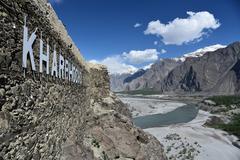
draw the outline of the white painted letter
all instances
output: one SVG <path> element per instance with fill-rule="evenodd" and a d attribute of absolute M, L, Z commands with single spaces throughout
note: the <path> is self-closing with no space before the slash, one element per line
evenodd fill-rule
<path fill-rule="evenodd" d="M 32 46 L 36 38 L 36 34 L 35 34 L 37 30 L 37 27 L 35 30 L 31 35 L 29 39 L 28 38 L 28 29 L 26 25 L 26 16 L 25 19 L 24 29 L 23 38 L 23 49 L 22 62 L 22 66 L 23 68 L 27 68 L 27 56 L 29 52 L 31 64 L 32 70 L 36 71 L 36 69 L 33 55 L 33 51 Z"/>
<path fill-rule="evenodd" d="M 74 72 L 74 68 L 75 68 L 73 64 L 71 64 L 71 68 L 69 64 L 69 80 L 72 81 L 73 81 Z"/>

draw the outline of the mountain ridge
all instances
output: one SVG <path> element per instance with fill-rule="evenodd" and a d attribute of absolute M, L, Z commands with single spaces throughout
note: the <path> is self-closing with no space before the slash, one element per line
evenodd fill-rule
<path fill-rule="evenodd" d="M 179 58 L 173 59 L 161 59 L 156 62 L 141 76 L 122 86 L 122 91 L 126 91 L 144 89 L 150 89 L 159 91 L 163 93 L 167 93 L 171 92 L 178 93 L 197 93 L 220 94 L 239 94 L 239 71 L 237 71 L 239 67 L 240 47 L 240 43 L 239 41 L 230 44 L 226 47 L 223 45 L 213 45 L 213 47 L 209 46 L 203 48 L 187 54 L 185 54 L 181 57 L 185 57 L 184 61 Z M 163 67 L 165 64 L 172 64 L 168 69 Z M 186 55 L 192 55 L 190 56 L 186 58 Z M 197 53 L 195 57 L 193 53 Z M 159 78 L 153 78 L 154 76 Z"/>

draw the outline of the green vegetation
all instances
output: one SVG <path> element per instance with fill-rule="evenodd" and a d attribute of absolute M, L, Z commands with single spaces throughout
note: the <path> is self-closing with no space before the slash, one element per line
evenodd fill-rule
<path fill-rule="evenodd" d="M 236 105 L 237 107 L 237 109 L 240 105 L 240 95 L 233 95 L 229 96 L 214 96 L 207 99 L 210 100 L 216 103 L 217 106 L 224 105 L 225 107 L 226 108 L 222 107 L 224 108 L 219 111 L 224 112 L 226 112 L 233 108 L 230 106 L 232 105 Z M 217 124 L 210 125 L 210 127 L 217 128 L 217 129 L 221 129 L 240 138 L 240 114 L 236 114 L 232 116 L 231 121 L 230 123 L 226 124 L 222 122 L 221 124 L 221 122 Z"/>
<path fill-rule="evenodd" d="M 222 105 L 229 106 L 235 104 L 239 104 L 240 106 L 240 96 L 235 95 L 237 96 L 231 95 L 233 96 L 214 96 L 207 99 L 214 101 L 216 104 L 217 105 Z"/>
<path fill-rule="evenodd" d="M 94 138 L 92 141 L 92 145 L 95 147 L 100 148 L 100 145 L 98 141 Z"/>
<path fill-rule="evenodd" d="M 102 151 L 103 156 L 102 154 L 102 160 L 109 160 L 109 159 L 106 153 L 104 152 L 106 151 Z"/>
<path fill-rule="evenodd" d="M 235 135 L 240 138 L 240 114 L 238 114 L 234 116 L 233 117 L 230 123 L 226 124 L 217 124 L 210 127 L 213 127 L 219 129 L 225 130 L 227 132 L 231 134 Z"/>
<path fill-rule="evenodd" d="M 145 95 L 152 95 L 161 94 L 161 92 L 160 91 L 156 91 L 151 89 L 141 89 L 141 90 L 128 91 L 118 92 L 115 93 L 125 94 L 134 95 L 140 94 Z"/>

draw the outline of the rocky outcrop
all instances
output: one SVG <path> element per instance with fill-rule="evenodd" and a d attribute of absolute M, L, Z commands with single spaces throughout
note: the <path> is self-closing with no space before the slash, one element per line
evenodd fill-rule
<path fill-rule="evenodd" d="M 26 160 L 27 159 L 60 159 L 65 160 L 84 159 L 88 160 L 95 159 L 165 159 L 161 145 L 155 138 L 145 133 L 140 129 L 136 128 L 131 121 L 131 114 L 121 101 L 110 92 L 109 78 L 106 69 L 102 66 L 92 65 L 85 62 L 76 46 L 68 35 L 64 26 L 59 20 L 51 6 L 46 0 L 17 0 L 13 1 L 5 0 L 0 0 L 0 7 L 0 71 L 0 158 L 5 160 L 12 159 Z M 39 54 L 39 47 L 40 43 L 39 39 L 41 35 L 44 42 L 44 52 L 49 41 L 50 64 L 52 64 L 52 56 L 54 45 L 56 45 L 57 55 L 61 51 L 62 56 L 70 62 L 74 63 L 81 73 L 79 79 L 81 83 L 70 82 L 64 72 L 64 79 L 54 77 L 49 74 L 38 72 L 40 59 Z M 27 25 L 29 30 L 29 36 L 38 28 L 36 33 L 37 39 L 33 45 L 33 54 L 36 67 L 36 71 L 31 70 L 29 56 L 27 64 L 28 68 L 22 68 L 23 39 L 23 25 Z M 28 17 L 25 24 L 24 17 Z M 47 69 L 45 63 L 43 69 Z M 66 63 L 64 67 L 66 69 Z"/>
<path fill-rule="evenodd" d="M 135 73 L 131 75 L 125 76 L 122 79 L 123 75 L 118 75 L 116 79 L 114 76 L 111 76 L 111 83 L 114 84 L 117 82 L 118 85 L 112 85 L 111 89 L 114 91 L 129 91 L 133 90 L 150 89 L 154 89 L 158 87 L 156 86 L 160 84 L 158 83 L 164 80 L 163 79 L 167 76 L 169 72 L 182 63 L 181 61 L 172 59 L 161 59 L 157 61 L 148 69 L 146 70 L 141 69 Z"/>
<path fill-rule="evenodd" d="M 131 119 L 131 114 L 127 107 L 109 90 L 109 81 L 105 79 L 108 77 L 107 70 L 103 69 L 99 70 L 100 65 L 96 67 L 91 68 L 91 75 L 99 78 L 90 78 L 93 80 L 91 84 L 95 86 L 90 88 L 96 88 L 92 92 L 91 106 L 92 112 L 87 124 L 86 130 L 84 138 L 84 145 L 88 148 L 93 152 L 94 158 L 99 159 L 153 159 L 166 159 L 165 155 L 163 154 L 163 150 L 161 145 L 156 138 L 144 132 L 140 128 L 135 128 Z M 102 92 L 103 90 L 109 92 Z M 100 81 L 101 85 L 98 85 Z M 100 96 L 99 93 L 103 93 Z"/>
<path fill-rule="evenodd" d="M 197 75 L 196 71 L 193 70 L 192 65 L 189 70 L 184 76 L 182 80 L 180 82 L 181 86 L 181 90 L 182 89 L 185 91 L 189 91 L 193 92 L 197 91 L 201 91 L 199 82 L 197 80 L 196 74 Z"/>

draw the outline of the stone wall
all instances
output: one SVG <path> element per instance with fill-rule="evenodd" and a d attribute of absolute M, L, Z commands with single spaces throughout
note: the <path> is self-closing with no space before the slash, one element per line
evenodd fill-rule
<path fill-rule="evenodd" d="M 109 77 L 107 71 L 103 66 L 97 65 L 92 65 L 85 62 L 76 46 L 68 35 L 64 26 L 58 18 L 51 6 L 46 0 L 1 0 L 0 3 L 0 159 L 17 159 L 21 160 L 36 159 L 64 159 L 68 160 L 81 159 L 156 159 L 165 159 L 160 143 L 153 137 L 145 133 L 140 129 L 135 128 L 131 121 L 131 114 L 124 104 L 113 94 L 109 91 Z M 26 25 L 28 26 L 30 35 L 38 26 L 37 39 L 33 46 L 34 58 L 37 70 L 39 70 L 39 39 L 42 31 L 42 37 L 45 45 L 48 39 L 50 47 L 50 58 L 53 51 L 53 46 L 56 45 L 56 50 L 62 54 L 66 58 L 75 64 L 81 72 L 81 83 L 77 84 L 64 80 L 52 77 L 44 73 L 42 74 L 31 70 L 29 60 L 27 69 L 22 69 L 23 35 L 24 17 L 27 17 Z"/>
<path fill-rule="evenodd" d="M 52 78 L 51 76 L 34 72 L 29 69 L 25 71 L 25 78 L 22 66 L 23 28 L 24 22 L 24 17 L 27 16 L 27 25 L 29 29 L 29 33 L 32 33 L 35 28 L 38 27 L 37 38 L 41 37 L 39 36 L 42 31 L 43 40 L 49 39 L 50 45 L 50 53 L 52 53 L 52 47 L 55 43 L 58 50 L 62 50 L 63 56 L 76 63 L 83 73 L 83 77 L 87 74 L 87 70 L 79 52 L 64 28 L 63 24 L 60 22 L 49 4 L 45 1 L 29 0 L 16 0 L 12 1 L 6 0 L 1 0 L 0 5 L 0 60 L 1 71 L 0 72 L 0 127 L 0 158 L 7 159 L 60 159 L 63 149 L 63 144 L 70 140 L 77 141 L 83 135 L 85 115 L 90 104 L 90 98 L 83 83 L 81 85 L 71 84 L 66 81 Z M 33 47 L 36 66 L 38 70 L 39 58 L 39 41 L 37 39 Z"/>

